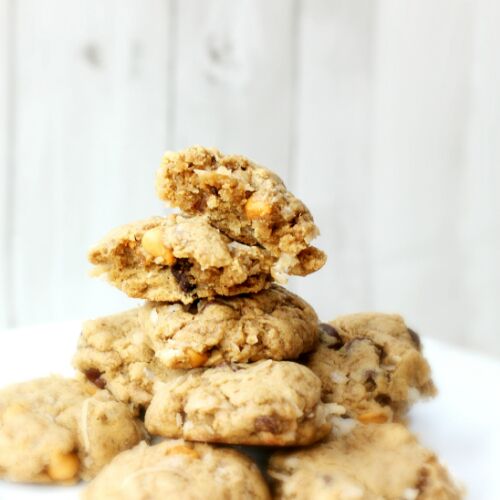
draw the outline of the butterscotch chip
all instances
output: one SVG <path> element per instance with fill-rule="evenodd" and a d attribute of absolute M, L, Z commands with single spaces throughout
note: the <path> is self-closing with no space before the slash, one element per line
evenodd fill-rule
<path fill-rule="evenodd" d="M 463 493 L 453 480 L 432 451 L 425 449 L 403 425 L 395 423 L 382 424 L 358 425 L 344 435 L 335 435 L 323 442 L 307 449 L 288 452 L 280 452 L 271 457 L 268 471 L 273 481 L 275 488 L 273 498 L 285 500 L 332 499 L 354 499 L 371 500 L 388 499 L 457 500 L 462 498 Z"/>
<path fill-rule="evenodd" d="M 114 400 L 107 391 L 98 390 L 92 395 L 85 384 L 77 380 L 53 376 L 14 385 L 0 391 L 0 476 L 13 481 L 41 483 L 55 482 L 65 484 L 91 478 L 118 453 L 137 444 L 145 435 L 142 423 L 135 419 L 127 406 Z"/>
<path fill-rule="evenodd" d="M 377 412 L 378 411 L 372 411 L 370 412 L 362 413 L 357 416 L 357 418 L 360 422 L 364 424 L 373 423 L 377 423 L 379 424 L 387 422 L 389 418 L 387 414 L 381 411 Z"/>
<path fill-rule="evenodd" d="M 332 429 L 329 422 L 330 410 L 329 405 L 323 405 L 320 400 L 321 390 L 319 379 L 304 366 L 292 362 L 268 360 L 250 364 L 242 364 L 203 369 L 190 370 L 184 375 L 156 387 L 153 398 L 145 416 L 146 427 L 151 433 L 171 438 L 182 438 L 192 441 L 196 441 L 273 446 L 300 445 L 310 444 L 324 437 Z"/>
<path fill-rule="evenodd" d="M 177 440 L 167 440 L 155 446 L 148 446 L 142 443 L 116 457 L 85 489 L 82 496 L 83 500 L 124 500 L 173 498 L 181 500 L 190 500 L 198 498 L 238 500 L 243 499 L 270 500 L 270 494 L 267 486 L 256 465 L 243 455 L 234 450 L 197 443 L 187 443 Z"/>
<path fill-rule="evenodd" d="M 272 211 L 272 205 L 264 201 L 259 200 L 251 196 L 246 203 L 244 209 L 246 215 L 249 220 L 252 220 L 269 216 Z"/>
<path fill-rule="evenodd" d="M 194 368 L 196 368 L 204 365 L 207 361 L 209 357 L 207 354 L 197 352 L 190 348 L 189 347 L 186 351 L 187 356 L 189 361 L 188 363 L 189 367 Z"/>
<path fill-rule="evenodd" d="M 54 482 L 61 482 L 70 481 L 76 479 L 80 466 L 80 462 L 78 456 L 74 453 L 54 453 L 50 458 L 47 467 L 47 474 Z"/>
<path fill-rule="evenodd" d="M 312 246 L 311 242 L 319 233 L 312 216 L 307 207 L 287 189 L 282 180 L 274 173 L 242 156 L 226 155 L 215 149 L 194 146 L 178 152 L 165 152 L 156 182 L 158 195 L 161 199 L 191 215 L 205 215 L 213 225 L 234 240 L 249 245 L 259 245 L 271 253 L 276 260 L 273 269 L 273 276 L 291 274 L 305 275 L 320 269 L 326 261 L 324 253 Z"/>
<path fill-rule="evenodd" d="M 185 445 L 177 445 L 171 447 L 166 450 L 166 454 L 179 454 L 189 456 L 192 458 L 197 459 L 201 457 L 200 453 L 196 450 L 193 446 L 189 447 Z"/>
<path fill-rule="evenodd" d="M 130 296 L 154 301 L 181 302 L 188 304 L 199 298 L 212 297 L 217 295 L 230 296 L 246 293 L 254 293 L 268 287 L 274 278 L 273 270 L 276 259 L 266 250 L 257 245 L 242 244 L 234 241 L 209 224 L 205 217 L 185 217 L 181 215 L 172 215 L 167 217 L 154 217 L 134 223 L 127 224 L 112 231 L 89 253 L 89 261 L 96 266 L 92 274 L 105 276 L 109 282 Z"/>
<path fill-rule="evenodd" d="M 152 256 L 155 257 L 161 258 L 166 265 L 172 266 L 175 262 L 175 258 L 170 247 L 163 243 L 162 238 L 163 234 L 161 228 L 157 227 L 143 233 L 141 244 L 143 249 Z"/>
<path fill-rule="evenodd" d="M 412 404 L 420 398 L 433 396 L 436 390 L 431 377 L 430 367 L 422 353 L 420 343 L 415 340 L 415 332 L 409 330 L 401 317 L 397 315 L 370 313 L 362 313 L 340 317 L 328 324 L 320 325 L 321 331 L 319 348 L 306 359 L 306 364 L 322 381 L 322 400 L 344 406 L 346 415 L 366 423 L 373 422 L 379 423 L 402 418 Z"/>

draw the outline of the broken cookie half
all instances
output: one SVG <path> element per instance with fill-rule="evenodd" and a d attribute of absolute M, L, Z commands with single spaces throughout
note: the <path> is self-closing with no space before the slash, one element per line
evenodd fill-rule
<path fill-rule="evenodd" d="M 225 155 L 216 149 L 194 146 L 179 152 L 166 152 L 158 172 L 156 184 L 159 197 L 170 205 L 192 215 L 206 215 L 210 223 L 232 239 L 247 245 L 258 245 L 266 249 L 276 261 L 273 270 L 276 276 L 290 274 L 305 275 L 320 269 L 326 261 L 326 256 L 322 251 L 311 245 L 311 241 L 318 235 L 319 231 L 308 208 L 288 190 L 283 182 L 276 174 L 240 155 Z"/>
<path fill-rule="evenodd" d="M 89 261 L 95 265 L 94 274 L 103 275 L 114 285 L 132 297 L 160 301 L 191 303 L 198 298 L 220 295 L 228 296 L 259 291 L 267 287 L 272 282 L 271 269 L 273 262 L 270 254 L 261 248 L 232 241 L 213 227 L 202 217 L 191 218 L 178 215 L 171 215 L 167 217 L 155 217 L 122 226 L 109 233 L 89 254 Z"/>

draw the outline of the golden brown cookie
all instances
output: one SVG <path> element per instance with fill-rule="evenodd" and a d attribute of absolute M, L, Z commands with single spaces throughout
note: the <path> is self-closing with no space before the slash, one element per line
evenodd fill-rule
<path fill-rule="evenodd" d="M 210 225 L 204 217 L 186 217 L 179 215 L 171 215 L 167 217 L 154 217 L 138 222 L 127 224 L 112 231 L 89 253 L 89 261 L 96 266 L 92 272 L 96 275 L 104 275 L 109 282 L 132 297 L 160 301 L 191 303 L 194 299 L 219 295 L 228 296 L 259 291 L 267 287 L 272 281 L 271 272 L 272 256 L 260 247 L 234 242 Z"/>
<path fill-rule="evenodd" d="M 148 346 L 143 329 L 139 322 L 138 316 L 139 308 L 84 322 L 76 353 L 73 359 L 73 365 L 87 379 L 101 389 L 105 388 L 111 392 L 115 398 L 130 405 L 137 413 L 149 405 L 152 395 L 154 381 L 166 380 L 177 375 L 177 371 L 167 369 L 156 361 L 153 350 Z"/>
<path fill-rule="evenodd" d="M 144 442 L 118 456 L 91 482 L 82 495 L 82 500 L 135 500 L 139 499 L 158 500 L 173 498 L 180 500 L 190 500 L 199 498 L 237 500 L 243 499 L 270 500 L 270 494 L 267 486 L 256 465 L 243 455 L 231 449 L 216 447 L 205 444 L 185 442 L 181 440 L 167 440 L 154 446 L 147 446 Z"/>
<path fill-rule="evenodd" d="M 330 323 L 321 325 L 320 345 L 308 358 L 306 364 L 322 381 L 323 401 L 340 405 L 344 408 L 345 415 L 354 417 L 365 423 L 380 423 L 403 417 L 410 405 L 420 398 L 434 395 L 436 391 L 431 376 L 430 368 L 421 351 L 420 341 L 417 335 L 407 327 L 400 316 L 375 313 L 359 313 L 340 317 Z"/>
<path fill-rule="evenodd" d="M 218 443 L 263 445 L 267 446 L 306 445 L 323 438 L 331 429 L 329 406 L 320 401 L 321 387 L 319 379 L 306 367 L 292 362 L 267 360 L 249 364 L 242 364 L 203 369 L 188 370 L 185 375 L 155 387 L 154 397 L 146 413 L 145 421 L 146 427 L 151 433 L 167 437 Z"/>
<path fill-rule="evenodd" d="M 320 233 L 307 207 L 287 189 L 282 180 L 274 173 L 241 156 L 223 154 L 218 150 L 195 146 L 182 151 L 165 153 L 162 163 L 157 175 L 157 193 L 161 199 L 191 215 L 205 214 L 212 224 L 232 239 L 248 245 L 259 245 L 269 251 L 277 261 L 273 266 L 273 274 L 278 280 L 288 274 L 306 275 L 320 269 L 326 261 L 325 254 L 309 243 Z"/>
<path fill-rule="evenodd" d="M 141 422 L 135 419 L 127 406 L 114 400 L 108 392 L 76 380 L 53 376 L 13 385 L 0 391 L 0 476 L 13 481 L 43 483 L 74 483 L 81 478 L 90 479 L 118 453 L 133 446 L 146 436 Z"/>
<path fill-rule="evenodd" d="M 212 300 L 201 299 L 190 305 L 159 303 L 150 303 L 138 309 L 142 327 L 152 347 L 159 362 L 168 368 L 190 368 L 214 366 L 224 363 L 246 363 L 266 359 L 282 360 L 293 359 L 315 347 L 318 336 L 318 319 L 312 307 L 296 295 L 277 285 L 256 294 L 250 294 L 231 297 L 217 297 Z"/>
<path fill-rule="evenodd" d="M 342 436 L 332 436 L 324 442 L 303 450 L 295 450 L 291 452 L 279 452 L 271 458 L 268 471 L 274 482 L 275 489 L 273 498 L 301 500 L 317 499 L 348 500 L 381 500 L 386 499 L 417 500 L 457 500 L 462 498 L 462 493 L 433 452 L 426 450 L 403 425 L 396 423 L 362 425 L 358 423 L 353 430 Z"/>

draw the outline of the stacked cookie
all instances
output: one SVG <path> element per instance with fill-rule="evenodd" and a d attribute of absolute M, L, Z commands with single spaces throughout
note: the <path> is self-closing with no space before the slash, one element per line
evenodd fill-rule
<path fill-rule="evenodd" d="M 178 153 L 167 153 L 157 175 L 158 196 L 182 212 L 126 225 L 113 231 L 90 252 L 90 260 L 95 266 L 95 273 L 105 275 L 110 282 L 133 297 L 146 299 L 146 303 L 131 311 L 87 322 L 84 327 L 74 365 L 91 381 L 110 390 L 115 397 L 145 414 L 146 429 L 154 435 L 213 443 L 263 445 L 306 445 L 322 439 L 331 429 L 331 405 L 321 401 L 321 380 L 304 365 L 293 361 L 316 347 L 318 340 L 318 318 L 310 305 L 278 284 L 289 274 L 307 275 L 319 269 L 325 263 L 325 255 L 309 243 L 319 233 L 310 213 L 303 203 L 291 194 L 276 175 L 240 156 L 224 156 L 218 151 L 197 147 Z"/>
<path fill-rule="evenodd" d="M 321 324 L 311 306 L 282 286 L 289 274 L 305 276 L 321 269 L 327 257 L 310 243 L 319 232 L 307 207 L 290 192 L 276 175 L 241 156 L 226 156 L 216 150 L 194 147 L 178 153 L 166 153 L 157 176 L 157 195 L 179 212 L 128 224 L 112 231 L 88 254 L 96 275 L 100 275 L 130 296 L 146 301 L 131 310 L 85 322 L 74 359 L 78 380 L 49 379 L 4 391 L 0 398 L 0 473 L 14 480 L 64 482 L 91 478 L 111 460 L 85 490 L 85 499 L 187 498 L 400 499 L 461 499 L 461 493 L 432 452 L 422 447 L 404 425 L 407 412 L 416 400 L 436 394 L 418 336 L 395 314 L 354 314 Z M 58 425 L 51 435 L 66 428 L 71 439 L 53 438 L 59 454 L 47 453 L 48 445 L 39 448 L 33 435 L 13 436 L 21 421 L 18 412 L 29 415 L 29 425 L 44 433 L 48 419 Z M 7 455 L 22 441 L 24 469 Z M 141 425 L 152 435 L 165 438 L 161 443 L 150 446 Z M 62 456 L 65 466 L 54 474 L 52 465 Z M 261 471 L 251 457 L 258 457 Z"/>

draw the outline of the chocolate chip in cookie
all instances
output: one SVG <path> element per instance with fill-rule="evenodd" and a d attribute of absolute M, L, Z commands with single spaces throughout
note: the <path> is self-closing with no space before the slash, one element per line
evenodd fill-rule
<path fill-rule="evenodd" d="M 94 368 L 91 368 L 84 370 L 84 374 L 89 381 L 98 387 L 98 388 L 103 389 L 106 387 L 106 381 L 102 378 L 101 377 L 102 374 L 98 369 Z"/>

